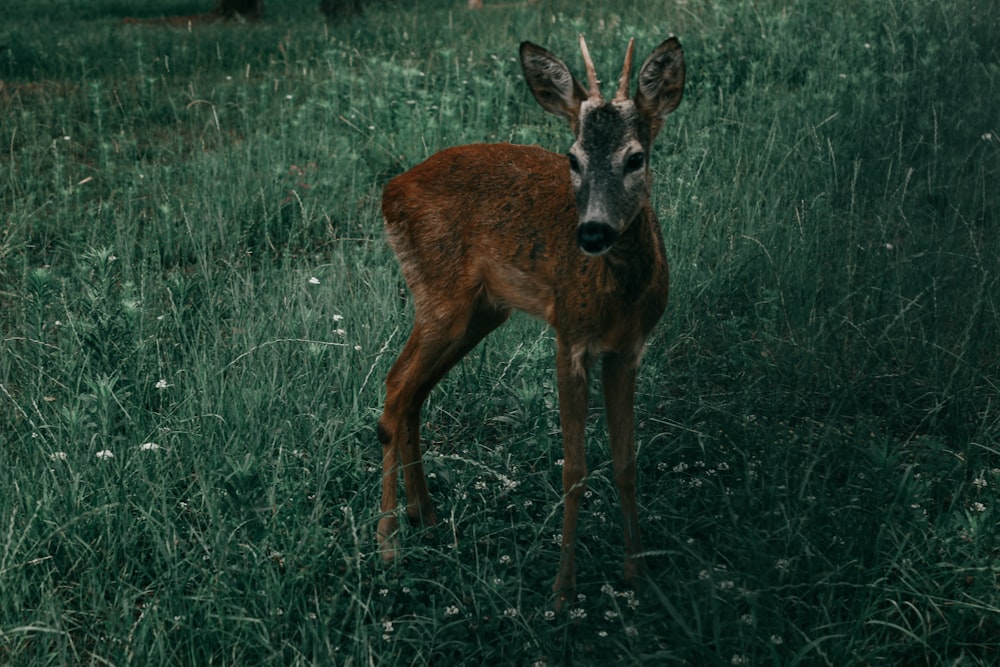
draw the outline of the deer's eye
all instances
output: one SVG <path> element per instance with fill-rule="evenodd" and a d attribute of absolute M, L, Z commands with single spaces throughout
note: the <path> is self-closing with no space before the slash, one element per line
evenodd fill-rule
<path fill-rule="evenodd" d="M 571 171 L 575 173 L 579 173 L 580 169 L 580 165 L 579 161 L 576 156 L 571 153 L 567 155 Z"/>
<path fill-rule="evenodd" d="M 640 152 L 632 154 L 627 158 L 625 168 L 626 172 L 633 172 L 643 168 L 645 161 L 644 153 Z"/>

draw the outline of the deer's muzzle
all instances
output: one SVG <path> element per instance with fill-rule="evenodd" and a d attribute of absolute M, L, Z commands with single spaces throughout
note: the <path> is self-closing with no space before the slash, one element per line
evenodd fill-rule
<path fill-rule="evenodd" d="M 612 226 L 605 222 L 581 222 L 577 228 L 577 242 L 583 252 L 592 256 L 597 256 L 607 252 L 617 239 L 619 234 Z"/>

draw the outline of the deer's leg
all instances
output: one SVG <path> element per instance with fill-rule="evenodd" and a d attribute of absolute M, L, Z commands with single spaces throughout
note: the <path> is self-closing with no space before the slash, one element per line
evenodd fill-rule
<path fill-rule="evenodd" d="M 636 456 L 634 442 L 634 403 L 637 363 L 633 357 L 613 354 L 606 357 L 603 362 L 602 379 L 615 481 L 618 488 L 622 507 L 625 556 L 624 576 L 627 583 L 632 583 L 645 571 L 641 555 L 642 549 L 639 531 L 636 492 Z"/>
<path fill-rule="evenodd" d="M 556 595 L 556 608 L 561 609 L 564 603 L 575 594 L 575 537 L 579 510 L 585 490 L 587 469 L 584 442 L 584 435 L 587 410 L 588 378 L 587 362 L 575 361 L 568 346 L 560 342 L 556 359 L 558 383 L 560 422 L 563 439 L 564 461 L 563 470 L 564 516 L 559 569 L 553 588 Z"/>
<path fill-rule="evenodd" d="M 382 513 L 377 530 L 377 538 L 384 561 L 390 561 L 395 557 L 398 546 L 398 519 L 396 513 L 398 505 L 398 478 L 401 454 L 410 451 L 410 440 L 419 436 L 419 405 L 412 406 L 414 396 L 412 390 L 407 388 L 415 359 L 419 354 L 423 339 L 422 328 L 417 322 L 403 350 L 390 370 L 386 380 L 387 391 L 384 412 L 379 422 L 377 431 L 383 452 L 382 492 L 380 508 Z M 435 517 L 425 488 L 426 507 L 420 509 L 419 500 L 415 507 L 418 517 L 422 509 L 428 512 L 427 520 L 433 522 Z M 417 501 L 416 495 L 408 495 L 408 500 Z M 407 470 L 413 472 L 411 463 Z"/>
<path fill-rule="evenodd" d="M 402 467 L 407 500 L 406 515 L 413 524 L 434 525 L 437 520 L 430 497 L 422 464 L 419 441 L 420 413 L 422 405 L 431 390 L 457 362 L 469 352 L 487 334 L 505 321 L 510 313 L 477 302 L 471 307 L 455 308 L 448 317 L 439 317 L 432 320 L 418 320 L 402 352 L 386 377 L 387 393 L 384 411 L 378 425 L 378 434 L 383 447 L 383 466 L 381 512 L 377 534 L 384 561 L 390 561 L 396 556 L 398 523 L 395 511 L 398 505 L 398 472 Z"/>

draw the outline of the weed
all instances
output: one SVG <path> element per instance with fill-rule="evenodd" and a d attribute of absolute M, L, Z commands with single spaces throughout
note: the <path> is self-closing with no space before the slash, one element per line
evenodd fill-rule
<path fill-rule="evenodd" d="M 255 26 L 217 25 L 188 30 L 121 24 L 121 2 L 48 0 L 0 13 L 0 208 L 0 611 L 0 664 L 598 664 L 995 664 L 1000 623 L 997 517 L 1000 485 L 1000 310 L 998 306 L 998 17 L 970 2 L 719 2 L 529 3 L 469 12 L 457 2 L 375 4 L 337 25 L 277 5 Z M 560 451 L 551 336 L 541 324 L 517 317 L 462 363 L 428 399 L 424 421 L 430 487 L 446 520 L 437 532 L 407 536 L 403 562 L 383 568 L 374 545 L 380 460 L 375 432 L 384 376 L 410 319 L 397 267 L 382 237 L 378 206 L 383 183 L 444 146 L 510 139 L 564 150 L 564 127 L 536 111 L 514 59 L 522 38 L 565 49 L 584 31 L 605 77 L 615 70 L 628 36 L 647 46 L 678 33 L 689 63 L 687 96 L 658 139 L 654 191 L 673 269 L 671 304 L 647 351 L 637 395 L 641 520 L 652 573 L 646 591 L 630 592 L 619 585 L 620 527 L 600 410 L 588 422 L 591 476 L 581 521 L 579 598 L 564 617 L 552 614 L 549 574 L 558 558 Z M 132 15 L 199 11 L 176 1 L 130 9 Z"/>

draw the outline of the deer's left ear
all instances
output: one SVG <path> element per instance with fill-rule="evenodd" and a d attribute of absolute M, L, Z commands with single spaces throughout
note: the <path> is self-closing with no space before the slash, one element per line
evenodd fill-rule
<path fill-rule="evenodd" d="M 653 138 L 657 134 L 666 115 L 672 112 L 681 102 L 685 78 L 685 66 L 682 46 L 675 37 L 671 37 L 658 46 L 643 64 L 638 76 L 638 86 L 634 101 L 638 110 L 650 121 Z"/>
<path fill-rule="evenodd" d="M 520 49 L 520 58 L 525 77 L 529 88 L 541 106 L 550 113 L 568 119 L 575 133 L 579 117 L 580 106 L 587 97 L 585 89 L 572 75 L 566 65 L 557 57 L 545 49 L 529 42 L 522 42 Z"/>

